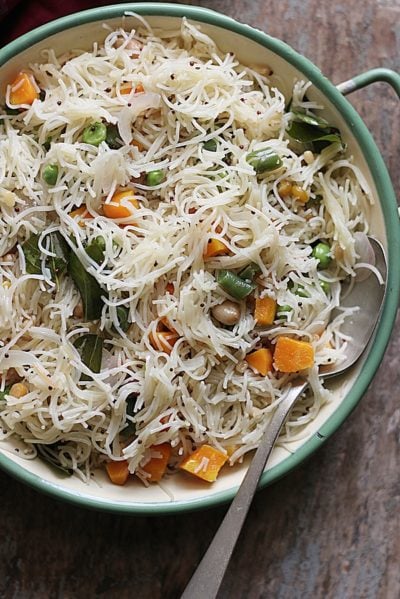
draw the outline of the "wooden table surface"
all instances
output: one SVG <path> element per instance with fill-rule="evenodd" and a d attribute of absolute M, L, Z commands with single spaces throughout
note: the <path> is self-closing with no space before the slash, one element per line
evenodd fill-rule
<path fill-rule="evenodd" d="M 344 425 L 307 463 L 273 486 L 257 494 L 220 595 L 224 599 L 278 598 L 397 599 L 400 595 L 400 419 L 399 388 L 400 321 L 398 321 L 382 365 L 369 391 Z M 0 551 L 0 597 L 27 598 L 55 597 L 70 598 L 91 597 L 157 599 L 178 597 L 221 521 L 225 508 L 172 517 L 152 518 L 118 517 L 77 508 L 41 495 L 0 473 L 0 502 L 1 524 Z M 376 65 L 400 70 L 400 0 L 366 0 L 362 2 L 314 0 L 283 0 L 273 2 L 246 0 L 205 0 L 191 3 L 215 9 L 283 39 L 318 65 L 335 84 Z M 396 189 L 400 191 L 399 147 L 399 103 L 393 91 L 385 84 L 376 84 L 353 95 L 351 99 L 372 131 L 386 161 Z"/>

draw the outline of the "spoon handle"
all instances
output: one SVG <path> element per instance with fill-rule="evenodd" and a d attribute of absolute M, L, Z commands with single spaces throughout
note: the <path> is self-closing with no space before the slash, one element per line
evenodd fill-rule
<path fill-rule="evenodd" d="M 244 478 L 234 499 L 216 533 L 208 549 L 199 564 L 182 595 L 180 599 L 212 599 L 216 597 L 246 517 L 259 481 L 279 433 L 293 405 L 308 383 L 302 379 L 297 379 L 292 385 L 281 401 L 263 435 L 261 441 Z"/>

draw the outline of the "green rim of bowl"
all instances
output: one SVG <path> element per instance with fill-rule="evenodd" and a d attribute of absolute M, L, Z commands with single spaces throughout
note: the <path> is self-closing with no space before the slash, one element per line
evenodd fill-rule
<path fill-rule="evenodd" d="M 248 38 L 276 53 L 304 74 L 335 106 L 347 122 L 360 146 L 374 180 L 382 206 L 388 244 L 388 288 L 381 319 L 371 350 L 355 383 L 336 411 L 330 416 L 319 432 L 312 436 L 300 449 L 264 474 L 261 479 L 259 489 L 282 477 L 305 460 L 339 427 L 361 399 L 379 366 L 390 338 L 397 310 L 400 291 L 400 269 L 396 268 L 400 253 L 400 230 L 396 199 L 387 170 L 379 151 L 370 133 L 361 118 L 352 106 L 314 64 L 283 42 L 247 25 L 239 23 L 231 18 L 207 9 L 184 5 L 161 3 L 137 3 L 110 6 L 83 11 L 55 20 L 24 35 L 0 50 L 0 66 L 22 51 L 52 35 L 86 23 L 119 17 L 128 11 L 144 16 L 186 17 L 194 21 L 207 23 L 233 32 Z M 204 498 L 170 502 L 145 503 L 104 500 L 92 497 L 84 493 L 67 489 L 60 484 L 52 483 L 26 470 L 0 453 L 0 467 L 19 480 L 45 493 L 71 503 L 86 507 L 120 513 L 143 515 L 162 515 L 209 508 L 231 500 L 237 491 L 237 487 L 216 493 Z"/>

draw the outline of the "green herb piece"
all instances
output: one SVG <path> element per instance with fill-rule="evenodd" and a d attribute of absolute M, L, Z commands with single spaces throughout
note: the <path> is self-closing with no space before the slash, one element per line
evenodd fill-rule
<path fill-rule="evenodd" d="M 52 281 L 59 283 L 59 276 L 68 270 L 68 260 L 70 252 L 70 248 L 61 233 L 57 232 L 53 232 L 46 236 L 49 238 L 49 251 L 55 255 L 49 256 L 46 260 L 46 266 L 50 269 Z"/>
<path fill-rule="evenodd" d="M 100 265 L 104 260 L 105 250 L 106 246 L 104 236 L 97 236 L 86 246 L 85 250 L 88 255 L 96 262 Z"/>
<path fill-rule="evenodd" d="M 288 313 L 292 311 L 294 309 L 289 305 L 279 305 L 277 306 L 276 317 L 279 318 L 287 318 Z"/>
<path fill-rule="evenodd" d="M 5 386 L 4 391 L 0 391 L 0 402 L 6 401 L 5 400 L 5 396 L 9 394 L 10 392 L 11 386 L 9 385 L 7 386 Z"/>
<path fill-rule="evenodd" d="M 102 297 L 105 293 L 95 278 L 90 274 L 87 271 L 73 250 L 70 254 L 68 265 L 68 271 L 79 291 L 81 296 L 84 309 L 84 320 L 98 320 L 101 316 L 103 305 L 103 301 Z"/>
<path fill-rule="evenodd" d="M 278 169 L 282 166 L 283 162 L 279 156 L 275 151 L 267 147 L 248 153 L 246 157 L 246 161 L 253 167 L 257 174 L 261 174 L 274 171 Z"/>
<path fill-rule="evenodd" d="M 165 179 L 165 175 L 164 171 L 160 170 L 153 170 L 155 171 L 151 171 L 146 174 L 146 185 L 153 187 L 158 185 L 162 183 Z"/>
<path fill-rule="evenodd" d="M 69 247 L 62 235 L 58 232 L 51 232 L 45 236 L 42 245 L 46 246 L 45 240 L 48 239 L 48 248 L 51 253 L 56 255 L 46 257 L 45 263 L 45 267 L 49 268 L 51 275 L 51 279 L 56 282 L 59 275 L 66 271 L 69 254 Z M 42 274 L 42 254 L 39 248 L 39 239 L 42 234 L 38 233 L 33 235 L 21 246 L 25 257 L 26 271 L 30 274 Z"/>
<path fill-rule="evenodd" d="M 244 280 L 240 277 L 231 271 L 225 270 L 220 270 L 217 276 L 217 281 L 220 286 L 230 295 L 234 298 L 239 300 L 243 299 L 251 293 L 256 288 L 255 284 Z"/>
<path fill-rule="evenodd" d="M 289 289 L 296 295 L 303 298 L 309 298 L 310 296 L 309 294 L 303 285 L 291 282 L 289 285 Z"/>
<path fill-rule="evenodd" d="M 216 152 L 218 148 L 218 146 L 217 141 L 213 138 L 203 143 L 203 149 L 212 152 Z"/>
<path fill-rule="evenodd" d="M 296 109 L 292 109 L 291 113 L 293 116 L 293 121 L 304 123 L 317 127 L 324 129 L 332 129 L 328 122 L 324 118 L 316 116 L 312 113 L 308 113 L 304 111 Z"/>
<path fill-rule="evenodd" d="M 21 110 L 22 109 L 16 108 L 12 108 L 6 105 L 5 105 L 4 109 L 6 114 L 10 116 L 15 116 L 20 114 Z"/>
<path fill-rule="evenodd" d="M 29 237 L 29 239 L 22 244 L 22 249 L 24 254 L 27 273 L 32 274 L 42 274 L 42 269 L 41 252 L 39 249 L 38 245 L 40 234 L 34 234 Z"/>
<path fill-rule="evenodd" d="M 57 450 L 59 446 L 57 442 L 52 444 L 35 444 L 39 456 L 45 461 L 53 467 L 65 474 L 69 476 L 73 475 L 73 471 L 62 466 L 61 465 L 57 454 Z"/>
<path fill-rule="evenodd" d="M 95 146 L 99 146 L 102 142 L 106 140 L 107 134 L 107 129 L 106 125 L 100 122 L 94 122 L 83 131 L 82 137 L 82 141 L 85 143 L 90 144 Z"/>
<path fill-rule="evenodd" d="M 119 131 L 117 125 L 113 124 L 108 124 L 106 128 L 106 136 L 105 140 L 108 146 L 112 149 L 119 149 L 124 145 L 119 135 Z"/>
<path fill-rule="evenodd" d="M 79 337 L 74 341 L 73 345 L 79 352 L 83 363 L 94 373 L 100 373 L 103 349 L 103 339 L 97 335 L 93 334 L 86 334 Z M 80 379 L 82 381 L 86 381 L 91 380 L 91 377 L 83 373 L 82 372 Z"/>
<path fill-rule="evenodd" d="M 138 395 L 137 393 L 131 393 L 126 400 L 126 416 L 134 417 L 134 410 L 135 406 Z M 135 423 L 127 419 L 126 421 L 127 425 L 121 432 L 122 436 L 125 438 L 132 436 L 136 433 L 136 428 Z"/>
<path fill-rule="evenodd" d="M 330 283 L 326 281 L 322 280 L 319 280 L 319 283 L 321 288 L 326 295 L 328 295 L 330 292 Z"/>
<path fill-rule="evenodd" d="M 129 320 L 129 314 L 130 312 L 128 307 L 126 306 L 118 306 L 116 309 L 118 322 L 120 327 L 123 332 L 126 332 L 129 328 L 131 323 Z"/>
<path fill-rule="evenodd" d="M 261 270 L 258 264 L 257 264 L 253 262 L 248 265 L 241 271 L 238 274 L 239 277 L 244 280 L 252 282 L 255 277 L 261 273 Z"/>

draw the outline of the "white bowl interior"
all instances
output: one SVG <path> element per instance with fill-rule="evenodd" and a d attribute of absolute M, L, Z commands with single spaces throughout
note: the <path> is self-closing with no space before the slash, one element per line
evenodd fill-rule
<path fill-rule="evenodd" d="M 133 504 L 164 503 L 177 501 L 181 502 L 205 499 L 239 485 L 245 473 L 246 464 L 226 469 L 216 482 L 210 485 L 183 474 L 174 475 L 160 485 L 156 485 L 146 488 L 139 482 L 133 480 L 123 487 L 111 485 L 103 472 L 96 472 L 91 484 L 86 484 L 74 477 L 63 477 L 40 460 L 25 460 L 14 452 L 16 441 L 0 442 L 0 451 L 16 464 L 40 478 L 47 485 L 81 497 L 85 496 L 103 503 Z M 289 95 L 294 81 L 305 77 L 281 57 L 251 40 L 236 33 L 211 25 L 201 23 L 200 28 L 215 40 L 223 51 L 234 51 L 242 63 L 268 65 L 277 73 L 276 84 L 285 94 Z M 102 42 L 107 33 L 101 21 L 78 26 L 55 35 L 31 47 L 12 59 L 0 69 L 0 84 L 3 93 L 8 81 L 12 80 L 16 72 L 30 63 L 41 60 L 41 51 L 51 47 L 60 53 L 72 48 L 90 50 L 92 41 Z M 373 193 L 375 202 L 371 209 L 371 232 L 386 245 L 385 227 L 382 212 L 374 183 L 363 155 L 349 128 L 335 106 L 315 87 L 308 95 L 325 106 L 325 116 L 331 123 L 339 128 L 356 163 L 361 169 Z M 323 406 L 317 417 L 304 431 L 304 439 L 290 444 L 290 451 L 281 447 L 275 448 L 269 463 L 269 468 L 275 466 L 300 449 L 311 437 L 315 435 L 337 409 L 358 376 L 362 363 L 329 385 L 334 391 L 334 400 Z M 179 30 L 179 19 L 172 17 L 158 17 L 148 17 L 148 22 L 156 29 Z M 136 17 L 121 17 L 106 21 L 112 27 L 122 26 L 129 28 L 138 26 Z"/>

